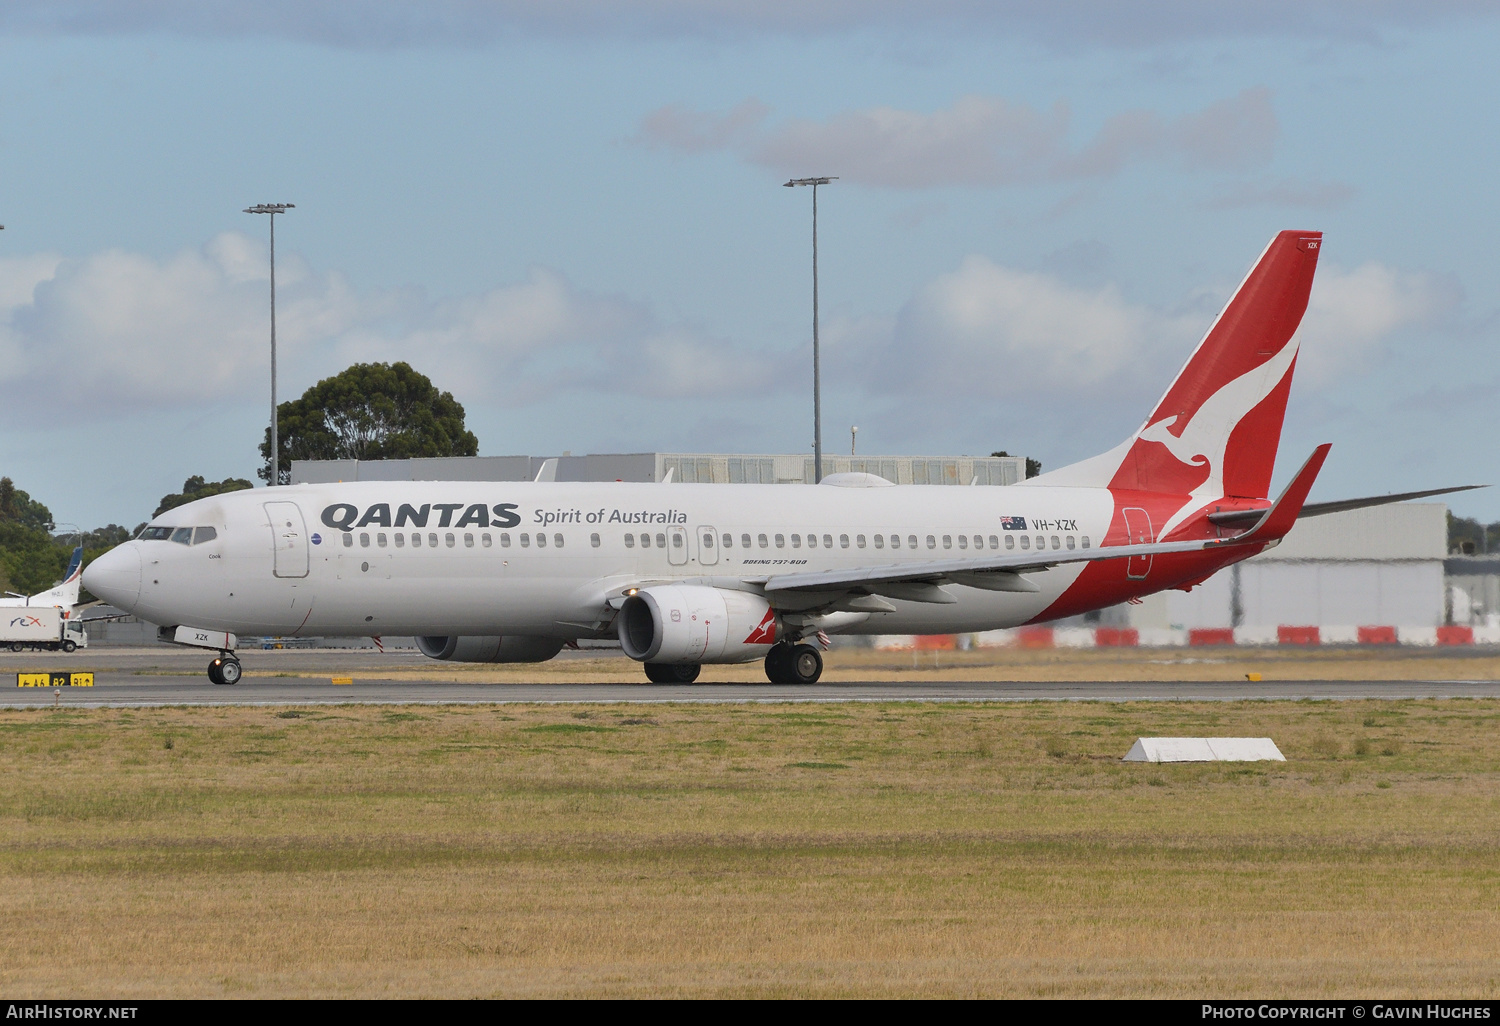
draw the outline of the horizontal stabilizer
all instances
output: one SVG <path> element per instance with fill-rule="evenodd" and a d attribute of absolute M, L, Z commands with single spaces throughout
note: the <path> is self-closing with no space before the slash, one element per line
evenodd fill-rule
<path fill-rule="evenodd" d="M 1331 448 L 1331 443 L 1325 443 L 1317 447 L 1273 505 L 1260 513 L 1258 520 L 1250 530 L 1232 539 L 1227 539 L 1218 544 L 1231 542 L 1241 544 L 1253 541 L 1278 541 L 1290 531 L 1304 506 L 1306 498 Z"/>
<path fill-rule="evenodd" d="M 1298 518 L 1303 518 L 1347 511 L 1488 487 L 1487 485 L 1469 485 L 1326 502 L 1304 504 Z M 1214 512 L 1207 515 L 1209 520 L 1218 525 L 1242 525 L 1253 524 L 1263 516 L 1263 509 Z"/>

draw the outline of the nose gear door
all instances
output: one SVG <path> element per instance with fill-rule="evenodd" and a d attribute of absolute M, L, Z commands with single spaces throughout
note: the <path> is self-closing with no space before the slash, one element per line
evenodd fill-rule
<path fill-rule="evenodd" d="M 281 578 L 303 578 L 309 575 L 309 548 L 304 519 L 296 503 L 287 501 L 264 502 L 272 534 L 274 557 L 273 574 Z"/>

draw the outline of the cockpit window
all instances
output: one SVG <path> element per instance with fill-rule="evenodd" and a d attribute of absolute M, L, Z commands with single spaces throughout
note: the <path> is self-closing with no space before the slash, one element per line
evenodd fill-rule
<path fill-rule="evenodd" d="M 216 529 L 212 527 L 199 527 L 194 530 L 193 544 L 197 545 L 216 539 Z"/>
<path fill-rule="evenodd" d="M 176 543 L 187 545 L 191 545 L 192 541 L 193 529 L 189 527 L 181 527 L 173 530 L 171 536 L 170 540 Z"/>
<path fill-rule="evenodd" d="M 173 532 L 173 528 L 156 526 L 158 527 L 146 527 L 138 537 L 142 540 L 168 540 Z"/>

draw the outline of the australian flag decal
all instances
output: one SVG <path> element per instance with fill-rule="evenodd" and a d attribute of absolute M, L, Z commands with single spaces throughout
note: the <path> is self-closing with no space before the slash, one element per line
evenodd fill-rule
<path fill-rule="evenodd" d="M 1027 530 L 1026 522 L 1024 517 L 1000 517 L 1000 523 L 1001 529 L 1009 531 L 1014 530 L 1023 531 Z"/>

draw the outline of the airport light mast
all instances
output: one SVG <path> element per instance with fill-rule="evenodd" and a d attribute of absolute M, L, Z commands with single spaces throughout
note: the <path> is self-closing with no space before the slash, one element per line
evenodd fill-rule
<path fill-rule="evenodd" d="M 296 207 L 293 203 L 278 203 L 274 204 L 259 204 L 244 209 L 245 213 L 270 215 L 270 277 L 271 347 L 271 437 L 270 454 L 271 466 L 268 478 L 268 487 L 279 486 L 279 445 L 277 393 L 275 297 L 274 251 L 274 216 Z"/>
<path fill-rule="evenodd" d="M 837 176 L 796 179 L 784 183 L 785 187 L 812 186 L 813 321 L 813 382 L 814 404 L 814 461 L 815 483 L 821 483 L 822 469 L 819 328 L 818 303 L 817 222 L 817 187 L 835 181 Z"/>

